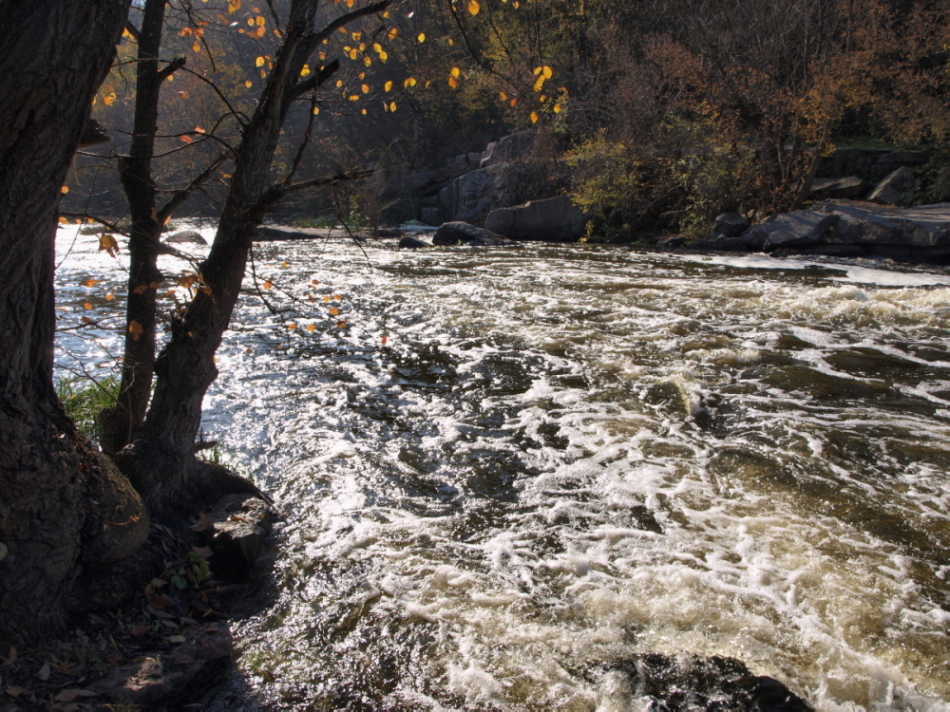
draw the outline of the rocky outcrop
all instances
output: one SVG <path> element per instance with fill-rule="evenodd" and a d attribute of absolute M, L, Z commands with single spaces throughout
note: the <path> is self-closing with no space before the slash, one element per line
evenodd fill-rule
<path fill-rule="evenodd" d="M 515 240 L 525 241 L 574 242 L 584 234 L 587 217 L 581 210 L 574 206 L 568 196 L 562 195 L 553 198 L 531 201 L 523 205 L 497 209 L 488 214 L 485 223 L 486 229 Z"/>
<path fill-rule="evenodd" d="M 900 167 L 914 168 L 925 165 L 932 157 L 931 153 L 924 151 L 913 151 L 878 148 L 838 148 L 829 156 L 822 159 L 817 173 L 818 177 L 837 178 L 848 176 L 856 176 L 871 184 L 875 184 Z"/>
<path fill-rule="evenodd" d="M 552 161 L 543 159 L 542 137 L 536 130 L 526 130 L 503 138 L 488 145 L 485 151 L 463 154 L 450 158 L 443 166 L 409 176 L 406 184 L 418 208 L 420 217 L 425 224 L 438 225 L 444 221 L 461 221 L 481 225 L 492 210 L 524 203 L 530 200 L 549 197 L 558 192 L 557 172 L 551 170 Z"/>
<path fill-rule="evenodd" d="M 867 190 L 867 183 L 858 176 L 847 176 L 838 178 L 816 178 L 813 182 L 809 194 L 809 200 L 816 201 L 846 199 L 856 199 L 866 194 Z"/>
<path fill-rule="evenodd" d="M 916 194 L 918 186 L 915 176 L 907 167 L 902 166 L 884 178 L 877 186 L 868 197 L 869 201 L 882 204 L 907 206 L 911 204 Z"/>
<path fill-rule="evenodd" d="M 433 237 L 433 245 L 444 246 L 466 245 L 471 246 L 499 246 L 516 244 L 514 241 L 483 228 L 459 221 L 454 221 L 443 224 Z"/>
<path fill-rule="evenodd" d="M 728 236 L 715 232 L 688 245 L 691 250 L 790 252 L 813 254 L 883 257 L 905 262 L 918 263 L 950 264 L 950 203 L 909 208 L 887 207 L 866 203 L 826 203 L 810 210 L 802 210 L 776 216 L 749 228 L 737 236 Z"/>

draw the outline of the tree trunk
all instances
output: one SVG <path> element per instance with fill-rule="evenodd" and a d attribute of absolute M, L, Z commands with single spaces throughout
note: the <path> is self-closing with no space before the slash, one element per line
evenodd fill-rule
<path fill-rule="evenodd" d="M 128 0 L 35 0 L 28 2 L 0 0 L 0 219 L 0 544 L 0 643 L 25 642 L 60 631 L 65 622 L 68 590 L 83 565 L 121 558 L 135 548 L 147 532 L 147 520 L 139 499 L 111 466 L 77 432 L 60 408 L 53 385 L 54 287 L 54 239 L 60 189 L 89 112 L 92 97 L 108 69 L 128 7 Z"/>
<path fill-rule="evenodd" d="M 118 404 L 100 414 L 103 436 L 100 441 L 105 452 L 115 454 L 131 441 L 144 420 L 150 398 L 153 379 L 156 344 L 156 289 L 162 278 L 157 262 L 161 230 L 156 211 L 156 189 L 150 172 L 159 117 L 159 94 L 164 77 L 159 72 L 158 59 L 164 24 L 165 0 L 149 0 L 145 6 L 138 42 L 139 46 L 137 68 L 135 118 L 129 155 L 120 159 L 119 167 L 122 183 L 129 205 L 132 220 L 129 244 L 130 257 L 123 366 Z"/>

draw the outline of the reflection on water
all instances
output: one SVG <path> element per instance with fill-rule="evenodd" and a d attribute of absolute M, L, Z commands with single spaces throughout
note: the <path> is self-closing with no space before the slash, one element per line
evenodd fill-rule
<path fill-rule="evenodd" d="M 794 261 L 683 257 L 606 248 L 529 246 L 514 250 L 397 252 L 388 245 L 340 242 L 269 244 L 257 249 L 257 274 L 275 284 L 274 291 L 248 292 L 217 362 L 222 375 L 209 397 L 205 429 L 224 443 L 287 510 L 267 608 L 239 625 L 241 680 L 257 703 L 276 707 L 324 709 L 646 709 L 647 688 L 618 683 L 617 672 L 647 654 L 721 656 L 743 660 L 753 674 L 775 677 L 818 709 L 950 709 L 950 593 L 950 281 L 946 274 L 917 273 L 904 277 L 863 264 L 843 269 Z M 81 247 L 59 270 L 64 327 L 102 318 L 114 303 L 89 299 L 123 277 Z M 116 335 L 87 327 L 63 332 L 63 347 L 105 365 Z M 286 312 L 274 317 L 262 296 Z M 83 286 L 90 273 L 106 284 Z"/>

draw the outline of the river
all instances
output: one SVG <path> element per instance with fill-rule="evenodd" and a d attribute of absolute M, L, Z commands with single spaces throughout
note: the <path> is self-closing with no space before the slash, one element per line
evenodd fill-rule
<path fill-rule="evenodd" d="M 649 710 L 648 692 L 623 670 L 646 654 L 736 657 L 755 674 L 774 677 L 818 710 L 949 710 L 950 695 L 950 275 L 944 270 L 901 272 L 870 262 L 836 265 L 784 259 L 666 254 L 618 247 L 526 245 L 517 249 L 445 248 L 420 252 L 343 238 L 257 246 L 254 272 L 217 361 L 221 376 L 207 397 L 204 432 L 282 506 L 278 553 L 255 613 L 233 625 L 242 653 L 229 695 L 246 709 Z M 60 367 L 102 371 L 114 364 L 122 272 L 118 263 L 70 227 L 59 234 Z M 186 265 L 171 261 L 165 271 L 177 275 Z"/>

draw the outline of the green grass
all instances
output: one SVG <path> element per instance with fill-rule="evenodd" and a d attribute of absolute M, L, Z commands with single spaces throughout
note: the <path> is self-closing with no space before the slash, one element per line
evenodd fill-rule
<path fill-rule="evenodd" d="M 57 381 L 56 386 L 57 393 L 66 412 L 85 436 L 97 441 L 100 434 L 98 415 L 102 409 L 114 405 L 117 399 L 120 385 L 119 379 L 113 375 L 96 381 L 88 378 L 63 378 Z"/>

